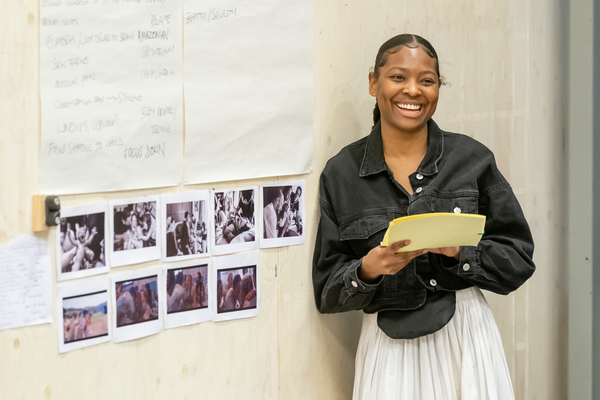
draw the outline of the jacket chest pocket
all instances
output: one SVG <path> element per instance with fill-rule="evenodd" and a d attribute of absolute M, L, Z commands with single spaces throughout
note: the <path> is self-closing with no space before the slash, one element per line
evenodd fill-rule
<path fill-rule="evenodd" d="M 339 223 L 339 230 L 340 240 L 349 244 L 357 257 L 363 257 L 373 248 L 379 245 L 382 240 L 386 230 L 393 219 L 397 218 L 399 213 L 390 212 L 383 214 L 364 215 L 354 219 Z"/>
<path fill-rule="evenodd" d="M 473 194 L 468 194 L 462 193 L 458 195 L 444 194 L 432 195 L 430 204 L 431 206 L 431 212 L 440 212 L 461 214 L 459 213 L 478 214 L 478 193 L 474 192 Z"/>

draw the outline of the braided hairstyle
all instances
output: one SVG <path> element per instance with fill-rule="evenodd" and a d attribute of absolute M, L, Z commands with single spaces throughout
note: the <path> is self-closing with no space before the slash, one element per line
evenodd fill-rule
<path fill-rule="evenodd" d="M 400 46 L 405 46 L 411 48 L 421 47 L 429 57 L 436 59 L 436 73 L 441 84 L 444 84 L 439 71 L 439 62 L 437 54 L 434 48 L 427 40 L 420 36 L 412 34 L 400 34 L 386 41 L 380 48 L 377 54 L 373 71 L 375 78 L 379 78 L 379 71 L 381 67 L 385 66 L 388 60 L 389 54 L 393 54 L 400 50 Z M 380 110 L 376 101 L 373 113 L 373 117 L 374 125 L 376 125 L 380 119 Z"/>

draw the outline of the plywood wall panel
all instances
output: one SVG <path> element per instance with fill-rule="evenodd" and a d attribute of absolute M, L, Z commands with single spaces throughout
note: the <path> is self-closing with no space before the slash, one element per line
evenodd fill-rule
<path fill-rule="evenodd" d="M 373 100 L 367 93 L 367 77 L 380 43 L 401 31 L 421 34 L 430 40 L 439 52 L 441 72 L 450 84 L 443 87 L 435 119 L 443 129 L 468 134 L 494 150 L 499 166 L 513 186 L 534 232 L 538 271 L 524 287 L 508 297 L 485 293 L 500 328 L 517 399 L 566 399 L 566 281 L 562 246 L 565 238 L 564 153 L 566 52 L 564 6 L 559 0 L 483 1 L 405 0 L 401 1 L 333 0 L 314 3 L 314 50 L 315 110 L 313 174 L 296 177 L 306 179 L 307 242 L 303 245 L 260 251 L 261 312 L 258 318 L 220 323 L 208 323 L 168 330 L 151 337 L 119 344 L 106 344 L 58 355 L 56 323 L 0 332 L 0 398 L 181 399 L 347 399 L 351 398 L 354 359 L 362 317 L 360 312 L 321 316 L 315 309 L 311 278 L 311 263 L 318 218 L 318 177 L 326 161 L 346 145 L 366 135 L 370 131 Z M 31 196 L 37 193 L 40 113 L 39 107 L 38 2 L 0 0 L 0 149 L 0 244 L 20 233 L 30 233 Z M 149 194 L 260 184 L 260 180 L 153 190 L 62 197 L 64 206 Z M 54 232 L 42 236 L 54 245 Z M 142 268 L 149 263 L 118 270 Z"/>

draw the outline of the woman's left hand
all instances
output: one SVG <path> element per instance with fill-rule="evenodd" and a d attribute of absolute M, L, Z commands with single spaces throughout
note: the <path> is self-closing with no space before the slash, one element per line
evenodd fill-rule
<path fill-rule="evenodd" d="M 456 260 L 460 260 L 460 249 L 457 245 L 453 247 L 448 247 L 438 248 L 428 249 L 428 252 L 433 253 L 439 254 L 456 259 Z"/>

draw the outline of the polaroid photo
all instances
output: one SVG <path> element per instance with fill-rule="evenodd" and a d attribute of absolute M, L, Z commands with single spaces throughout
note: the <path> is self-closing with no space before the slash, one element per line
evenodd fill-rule
<path fill-rule="evenodd" d="M 281 182 L 261 185 L 260 208 L 261 233 L 260 242 L 260 248 L 268 248 L 303 244 L 305 240 L 305 206 L 304 197 L 305 180 L 295 180 L 297 181 Z"/>
<path fill-rule="evenodd" d="M 160 306 L 159 284 L 161 280 L 161 267 L 152 267 L 112 275 L 112 287 L 113 321 L 114 327 L 113 342 L 119 342 L 136 339 L 158 333 L 162 330 L 162 317 Z"/>
<path fill-rule="evenodd" d="M 190 192 L 171 194 L 161 196 L 162 211 L 161 215 L 163 219 L 162 256 L 162 261 L 178 261 L 192 258 L 205 257 L 209 255 L 209 230 L 210 225 L 208 208 L 209 202 L 209 191 L 194 191 Z"/>
<path fill-rule="evenodd" d="M 60 281 L 107 273 L 110 268 L 106 251 L 106 234 L 108 230 L 108 206 L 106 201 L 88 205 L 76 207 L 68 207 L 61 209 L 61 218 L 56 237 L 56 250 L 57 280 Z"/>
<path fill-rule="evenodd" d="M 211 213 L 211 230 L 212 234 L 211 249 L 212 255 L 219 255 L 258 249 L 257 223 L 258 217 L 257 209 L 255 205 L 258 195 L 258 187 L 247 187 L 233 190 L 219 190 L 211 191 L 211 203 L 214 207 Z"/>
<path fill-rule="evenodd" d="M 180 263 L 167 265 L 163 271 L 163 305 L 165 324 L 165 328 L 173 328 L 212 320 L 212 304 L 209 290 L 212 272 L 211 267 L 211 259 L 190 260 Z"/>
<path fill-rule="evenodd" d="M 112 267 L 115 267 L 161 259 L 161 239 L 159 225 L 160 218 L 159 195 L 122 200 L 117 200 L 109 202 L 109 216 L 112 223 L 112 230 L 109 235 L 109 245 Z"/>
<path fill-rule="evenodd" d="M 259 312 L 259 291 L 258 262 L 259 260 L 258 251 L 242 253 L 226 256 L 213 258 L 213 289 L 211 295 L 215 310 L 213 318 L 213 321 L 221 321 L 252 317 L 257 316 Z"/>
<path fill-rule="evenodd" d="M 106 275 L 70 282 L 65 282 L 57 284 L 57 299 L 59 351 L 61 353 L 109 341 L 111 340 L 111 326 L 109 301 L 110 297 L 110 277 Z"/>

